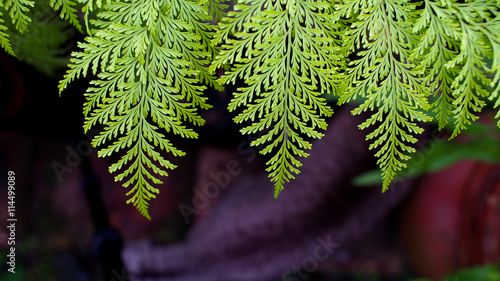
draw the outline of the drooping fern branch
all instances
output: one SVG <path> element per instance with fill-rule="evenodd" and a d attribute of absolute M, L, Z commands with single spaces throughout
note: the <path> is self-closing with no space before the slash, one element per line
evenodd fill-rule
<path fill-rule="evenodd" d="M 34 1 L 28 0 L 1 0 L 0 3 L 0 17 L 3 17 L 4 12 L 9 15 L 11 21 L 15 26 L 15 28 L 18 32 L 23 33 L 28 31 L 28 25 L 31 21 L 31 17 L 29 14 L 30 8 L 34 6 Z M 0 18 L 0 45 L 5 51 L 11 55 L 15 55 L 10 43 L 9 36 L 6 32 L 8 28 L 5 24 L 4 20 Z"/>
<path fill-rule="evenodd" d="M 494 1 L 477 1 L 468 3 L 444 2 L 424 0 L 425 9 L 415 28 L 415 32 L 425 30 L 422 42 L 414 51 L 415 58 L 424 62 L 419 66 L 425 73 L 425 83 L 435 94 L 440 92 L 440 98 L 436 101 L 434 110 L 438 113 L 439 125 L 442 129 L 448 123 L 448 116 L 453 116 L 455 128 L 451 138 L 456 136 L 472 122 L 478 118 L 475 114 L 481 111 L 485 104 L 486 97 L 492 100 L 498 98 L 500 73 L 498 69 L 500 65 L 500 23 L 498 3 Z M 487 73 L 494 74 L 493 80 Z M 487 61 L 492 58 L 491 62 Z"/>
<path fill-rule="evenodd" d="M 63 19 L 67 21 L 75 27 L 79 32 L 83 32 L 83 29 L 78 15 L 77 2 L 76 0 L 50 0 L 50 5 L 54 10 L 59 11 L 60 11 L 60 17 Z"/>
<path fill-rule="evenodd" d="M 452 83 L 458 73 L 458 67 L 448 67 L 448 62 L 452 60 L 457 55 L 459 48 L 459 32 L 457 32 L 458 25 L 452 20 L 451 11 L 442 8 L 438 2 L 432 1 L 424 1 L 424 9 L 419 19 L 416 23 L 413 30 L 416 34 L 421 31 L 425 32 L 421 38 L 419 45 L 414 50 L 412 54 L 412 61 L 420 61 L 415 70 L 421 71 L 424 77 L 422 83 L 429 88 L 430 93 L 437 98 L 432 105 L 434 111 L 438 122 L 439 128 L 442 129 L 448 124 L 452 112 L 456 107 L 453 102 L 453 96 Z"/>
<path fill-rule="evenodd" d="M 375 112 L 359 127 L 363 129 L 373 126 L 377 127 L 367 136 L 368 140 L 374 139 L 369 149 L 379 149 L 375 155 L 378 159 L 378 163 L 382 171 L 383 183 L 383 190 L 387 189 L 390 183 L 400 170 L 406 167 L 405 162 L 411 157 L 407 154 L 416 151 L 411 145 L 418 141 L 414 134 L 420 134 L 424 130 L 415 122 L 431 120 L 424 112 L 428 108 L 427 93 L 421 85 L 421 79 L 415 69 L 415 65 L 410 59 L 411 52 L 418 40 L 412 32 L 412 23 L 416 18 L 415 5 L 407 1 L 377 0 L 373 1 L 357 0 L 347 0 L 339 9 L 340 16 L 349 17 L 359 14 L 352 23 L 351 27 L 345 34 L 344 49 L 348 52 L 356 52 L 359 58 L 350 63 L 346 81 L 345 92 L 341 95 L 340 102 L 344 103 L 361 96 L 365 100 L 359 107 L 354 110 L 352 114 L 359 114 L 366 111 Z"/>
<path fill-rule="evenodd" d="M 12 20 L 12 23 L 15 24 L 16 29 L 20 32 L 23 33 L 28 31 L 28 25 L 31 21 L 31 18 L 29 14 L 30 8 L 34 6 L 34 1 L 30 0 L 2 0 L 2 7 L 7 10 L 9 15 Z"/>
<path fill-rule="evenodd" d="M 212 29 L 210 25 L 204 22 L 208 19 L 208 11 L 197 2 L 186 0 L 156 1 L 157 0 L 139 1 L 126 0 L 113 2 L 105 6 L 93 23 L 96 31 L 93 35 L 86 38 L 86 42 L 80 44 L 82 51 L 73 54 L 68 72 L 60 84 L 60 91 L 64 90 L 71 81 L 92 71 L 99 79 L 92 81 L 85 95 L 87 100 L 84 106 L 84 112 L 86 119 L 84 127 L 86 131 L 100 122 L 106 127 L 93 141 L 93 145 L 101 148 L 98 156 L 107 156 L 125 149 L 125 155 L 116 163 L 110 167 L 110 172 L 120 172 L 114 179 L 124 182 L 123 186 L 131 189 L 127 194 L 133 196 L 127 201 L 133 203 L 148 219 L 148 201 L 160 191 L 154 186 L 162 183 L 158 177 L 167 175 L 167 170 L 177 167 L 162 155 L 162 150 L 178 157 L 186 154 L 169 142 L 163 132 L 176 134 L 186 138 L 197 138 L 197 134 L 187 124 L 202 125 L 205 121 L 198 115 L 198 109 L 206 109 L 210 107 L 202 95 L 205 88 L 197 83 L 201 79 L 209 82 L 210 76 L 205 68 L 210 58 L 209 48 L 199 43 L 205 38 L 211 39 Z"/>
<path fill-rule="evenodd" d="M 226 0 L 45 0 L 64 19 L 88 36 L 73 55 L 67 72 L 60 84 L 60 91 L 64 90 L 70 82 L 83 76 L 96 75 L 87 91 L 84 109 L 86 131 L 99 123 L 105 128 L 92 142 L 100 149 L 100 157 L 123 152 L 123 157 L 109 168 L 129 191 L 130 201 L 148 218 L 148 202 L 159 191 L 156 187 L 174 166 L 162 152 L 179 156 L 185 154 L 168 141 L 166 134 L 174 134 L 188 138 L 198 137 L 192 127 L 204 123 L 197 110 L 210 108 L 202 94 L 206 84 L 220 90 L 225 85 L 243 81 L 244 85 L 235 92 L 228 109 L 234 111 L 242 109 L 233 120 L 243 125 L 242 134 L 260 135 L 252 144 L 268 155 L 267 170 L 275 187 L 275 197 L 300 170 L 300 157 L 306 157 L 311 146 L 310 140 L 320 138 L 327 125 L 325 119 L 334 113 L 322 95 L 334 93 L 341 104 L 353 101 L 361 102 L 352 114 L 367 112 L 371 115 L 359 128 L 372 130 L 367 135 L 382 171 L 384 191 L 411 158 L 418 135 L 424 130 L 422 124 L 431 120 L 430 110 L 434 111 L 440 128 L 453 124 L 452 138 L 456 136 L 475 120 L 489 99 L 500 107 L 500 0 L 424 0 L 420 2 L 407 0 L 238 0 L 229 14 Z M 27 34 L 30 29 L 34 0 L 2 0 L 0 4 L 0 46 L 10 54 L 15 55 L 10 39 L 21 40 L 15 33 Z M 223 67 L 226 73 L 217 80 L 214 73 Z M 209 25 L 209 21 L 220 22 L 218 26 Z"/>
<path fill-rule="evenodd" d="M 7 26 L 6 27 L 5 22 L 2 18 L 3 14 L 0 10 L 0 46 L 10 55 L 15 56 L 15 54 L 12 48 L 12 46 L 10 41 L 9 34 L 5 31 L 8 31 L 9 30 Z"/>
<path fill-rule="evenodd" d="M 244 134 L 255 134 L 263 130 L 264 134 L 252 142 L 253 146 L 266 146 L 261 150 L 261 154 L 271 154 L 267 170 L 275 185 L 275 198 L 279 193 L 286 182 L 293 178 L 301 164 L 296 157 L 307 157 L 306 151 L 312 147 L 307 138 L 320 138 L 324 135 L 319 131 L 327 128 L 324 118 L 332 115 L 333 111 L 319 94 L 323 92 L 331 92 L 341 76 L 337 70 L 341 64 L 339 57 L 339 49 L 334 38 L 336 27 L 328 19 L 328 11 L 332 9 L 330 3 L 323 1 L 288 1 L 258 0 L 256 1 L 241 1 L 224 21 L 214 44 L 225 43 L 220 54 L 214 61 L 213 68 L 231 64 L 230 70 L 219 80 L 221 84 L 233 83 L 239 78 L 244 79 L 247 86 L 238 89 L 229 105 L 229 110 L 233 111 L 240 106 L 246 107 L 235 119 L 236 123 L 253 122 L 240 131 Z"/>
<path fill-rule="evenodd" d="M 414 121 L 431 121 L 425 113 L 427 106 L 428 95 L 439 96 L 432 106 L 437 113 L 438 124 L 443 129 L 451 115 L 455 120 L 453 138 L 478 117 L 473 114 L 481 111 L 487 97 L 493 98 L 498 94 L 498 90 L 492 92 L 486 91 L 487 86 L 498 89 L 498 54 L 499 50 L 498 17 L 499 8 L 496 1 L 478 1 L 462 4 L 452 1 L 439 1 L 425 0 L 417 10 L 412 1 L 347 1 L 339 10 L 342 16 L 357 18 L 346 34 L 347 41 L 344 46 L 355 50 L 360 59 L 353 62 L 349 71 L 348 88 L 341 101 L 348 101 L 359 96 L 367 99 L 354 113 L 377 109 L 377 113 L 361 125 L 361 129 L 378 123 L 378 129 L 369 134 L 367 138 L 379 138 L 372 143 L 371 148 L 379 148 L 377 154 L 383 177 L 383 190 L 387 189 L 389 184 L 401 169 L 406 167 L 406 163 L 414 149 L 407 145 L 416 142 L 414 135 L 423 131 Z M 493 62 L 488 66 L 487 60 L 493 52 Z M 492 81 L 487 75 L 488 72 L 494 73 L 495 77 Z M 350 15 L 359 12 L 359 16 Z"/>
<path fill-rule="evenodd" d="M 485 30 L 481 30 L 480 22 L 486 19 L 490 19 L 491 15 L 488 11 L 488 2 L 478 1 L 476 3 L 464 4 L 452 3 L 451 9 L 461 30 L 461 44 L 460 53 L 453 60 L 448 63 L 451 68 L 461 64 L 461 70 L 452 84 L 455 108 L 453 112 L 455 119 L 455 128 L 452 137 L 455 137 L 473 121 L 479 118 L 473 114 L 479 112 L 485 105 L 485 100 L 490 94 L 485 88 L 490 82 L 486 75 L 486 63 L 485 59 L 490 56 L 491 49 L 492 45 L 488 43 L 485 37 Z M 495 11 L 496 7 L 490 7 Z"/>

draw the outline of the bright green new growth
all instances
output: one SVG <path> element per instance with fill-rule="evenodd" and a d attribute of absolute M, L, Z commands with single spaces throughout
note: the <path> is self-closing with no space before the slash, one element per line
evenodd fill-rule
<path fill-rule="evenodd" d="M 175 156 L 185 155 L 166 138 L 165 133 L 172 133 L 187 138 L 197 138 L 191 126 L 203 125 L 204 121 L 198 114 L 198 109 L 208 109 L 203 92 L 206 84 L 220 90 L 225 85 L 242 81 L 246 84 L 236 91 L 229 105 L 229 111 L 243 110 L 233 119 L 243 125 L 242 134 L 260 135 L 252 144 L 268 155 L 267 170 L 275 187 L 275 197 L 298 172 L 301 165 L 299 157 L 307 157 L 311 139 L 321 138 L 327 127 L 325 119 L 333 114 L 323 95 L 332 94 L 337 96 L 340 104 L 355 101 L 361 102 L 352 114 L 367 112 L 369 117 L 359 127 L 372 130 L 367 135 L 382 172 L 384 192 L 405 167 L 413 152 L 418 135 L 423 132 L 422 123 L 431 121 L 434 114 L 440 128 L 453 124 L 452 139 L 468 127 L 489 100 L 500 107 L 500 0 L 457 1 L 453 0 L 345 0 L 336 2 L 331 0 L 238 0 L 231 13 L 225 14 L 230 5 L 213 0 L 45 0 L 60 16 L 78 29 L 89 34 L 85 42 L 79 44 L 81 51 L 73 53 L 68 72 L 60 84 L 60 92 L 72 81 L 91 73 L 97 76 L 85 94 L 87 100 L 84 106 L 85 130 L 100 124 L 105 128 L 93 141 L 94 146 L 100 147 L 100 157 L 119 152 L 124 156 L 109 168 L 129 190 L 130 200 L 148 219 L 148 201 L 160 191 L 155 187 L 174 165 L 164 156 L 163 151 Z M 34 0 L 0 0 L 0 46 L 12 55 L 24 56 L 18 41 L 25 40 L 37 21 L 31 22 Z M 218 80 L 213 74 L 221 67 L 227 71 Z M 63 42 L 63 36 L 49 40 L 54 41 Z M 209 25 L 210 21 L 219 22 L 218 26 Z M 77 13 L 81 8 L 82 18 Z"/>
<path fill-rule="evenodd" d="M 9 29 L 8 28 L 4 23 L 5 23 L 3 19 L 1 18 L 3 15 L 0 11 L 0 46 L 9 54 L 13 56 L 15 56 L 15 54 L 13 50 L 9 39 L 9 35 L 5 32 Z"/>
<path fill-rule="evenodd" d="M 148 201 L 160 191 L 153 186 L 162 183 L 158 176 L 167 176 L 167 170 L 177 167 L 164 157 L 161 152 L 167 152 L 175 156 L 181 156 L 186 154 L 171 144 L 160 130 L 187 138 L 197 138 L 197 134 L 186 125 L 203 125 L 204 121 L 198 114 L 198 109 L 207 109 L 206 98 L 202 96 L 205 87 L 198 85 L 199 79 L 209 83 L 213 78 L 205 68 L 210 59 L 209 48 L 199 43 L 203 40 L 211 40 L 212 27 L 204 22 L 208 17 L 207 9 L 196 2 L 183 0 L 161 1 L 120 1 L 106 5 L 98 15 L 98 20 L 92 22 L 95 32 L 79 45 L 83 51 L 74 53 L 70 64 L 70 68 L 60 84 L 60 91 L 64 90 L 69 82 L 81 76 L 86 76 L 89 70 L 99 78 L 93 81 L 87 91 L 84 112 L 86 119 L 84 126 L 85 131 L 98 124 L 102 124 L 106 127 L 93 141 L 93 145 L 101 148 L 99 156 L 107 156 L 125 149 L 125 155 L 109 168 L 110 172 L 119 172 L 115 180 L 124 182 L 123 186 L 131 189 L 127 194 L 132 196 L 127 202 L 133 203 L 143 215 L 149 218 L 148 209 Z"/>
<path fill-rule="evenodd" d="M 331 116 L 333 112 L 320 95 L 324 92 L 331 92 L 336 82 L 341 76 L 337 71 L 339 63 L 339 49 L 334 40 L 335 27 L 328 19 L 328 10 L 332 9 L 329 3 L 324 1 L 282 1 L 262 0 L 258 1 L 241 1 L 223 22 L 219 33 L 213 44 L 225 43 L 220 54 L 214 61 L 213 68 L 228 64 L 232 66 L 219 80 L 221 84 L 233 83 L 238 79 L 244 79 L 247 86 L 238 89 L 229 105 L 229 110 L 234 111 L 237 107 L 245 106 L 245 110 L 234 119 L 236 123 L 253 122 L 240 131 L 244 134 L 265 133 L 252 143 L 253 146 L 264 146 L 260 153 L 273 155 L 267 163 L 269 175 L 275 184 L 275 196 L 276 198 L 286 182 L 293 178 L 301 164 L 296 157 L 307 157 L 305 150 L 311 148 L 310 142 L 302 136 L 313 138 L 320 138 L 324 135 L 318 130 L 326 130 L 327 124 L 323 118 Z M 226 39 L 228 35 L 234 35 L 235 39 Z"/>

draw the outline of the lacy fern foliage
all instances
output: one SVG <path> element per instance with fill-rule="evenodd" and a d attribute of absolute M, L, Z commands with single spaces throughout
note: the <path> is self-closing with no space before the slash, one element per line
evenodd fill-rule
<path fill-rule="evenodd" d="M 412 32 L 412 22 L 416 16 L 415 6 L 408 1 L 396 1 L 386 0 L 382 1 L 348 0 L 339 9 L 340 16 L 349 18 L 354 14 L 360 14 L 351 22 L 351 28 L 345 31 L 344 47 L 346 52 L 356 52 L 360 58 L 351 62 L 347 71 L 348 77 L 345 81 L 345 91 L 341 95 L 340 102 L 345 102 L 361 97 L 365 99 L 363 103 L 352 112 L 356 114 L 367 111 L 373 112 L 370 118 L 359 126 L 363 129 L 373 126 L 377 126 L 367 137 L 368 141 L 374 139 L 369 149 L 378 149 L 376 156 L 382 172 L 384 191 L 388 188 L 389 184 L 400 170 L 406 167 L 405 162 L 410 159 L 409 153 L 416 152 L 412 146 L 417 140 L 414 134 L 419 134 L 424 130 L 415 122 L 431 120 L 424 112 L 428 108 L 427 95 L 421 84 L 421 79 L 415 69 L 415 65 L 410 59 L 411 51 L 417 43 L 417 38 Z"/>
<path fill-rule="evenodd" d="M 353 23 L 346 29 L 344 46 L 346 54 L 352 50 L 360 58 L 351 62 L 347 72 L 346 91 L 340 95 L 342 103 L 362 96 L 365 100 L 353 113 L 357 114 L 363 111 L 376 112 L 359 127 L 379 126 L 369 134 L 366 139 L 375 139 L 369 148 L 378 150 L 376 154 L 382 173 L 384 191 L 388 188 L 391 181 L 405 166 L 415 149 L 409 146 L 417 141 L 414 135 L 419 134 L 424 130 L 415 122 L 428 122 L 432 120 L 427 113 L 429 108 L 437 112 L 437 120 L 441 129 L 447 124 L 450 117 L 454 118 L 453 138 L 478 117 L 473 114 L 481 111 L 485 104 L 486 97 L 494 98 L 498 95 L 499 39 L 499 10 L 497 1 L 477 1 L 466 3 L 458 3 L 454 1 L 439 1 L 425 0 L 421 3 L 400 0 L 396 1 L 346 1 L 338 9 L 339 14 L 336 18 L 353 18 Z M 429 96 L 438 96 L 434 103 L 428 104 Z M 494 79 L 488 78 L 489 73 L 494 75 Z M 488 58 L 493 58 L 492 62 L 488 64 Z M 492 92 L 487 87 L 496 88 Z"/>
<path fill-rule="evenodd" d="M 454 123 L 455 127 L 452 137 L 456 136 L 472 122 L 478 118 L 475 114 L 479 112 L 486 104 L 485 100 L 489 97 L 494 98 L 498 95 L 500 74 L 497 70 L 500 65 L 500 59 L 498 4 L 494 1 L 479 1 L 468 3 L 460 3 L 450 2 L 445 5 L 438 2 L 424 0 L 425 9 L 415 28 L 416 31 L 425 30 L 422 42 L 415 51 L 415 57 L 424 61 L 420 68 L 427 74 L 426 81 L 435 92 L 442 92 L 436 104 L 440 127 L 445 127 L 448 115 L 454 116 Z M 488 73 L 494 73 L 494 79 L 488 78 Z M 494 59 L 488 68 L 488 58 Z"/>
<path fill-rule="evenodd" d="M 243 83 L 233 94 L 227 110 L 235 113 L 234 121 L 243 126 L 241 133 L 257 136 L 252 145 L 268 156 L 267 170 L 275 188 L 275 198 L 300 171 L 302 157 L 307 157 L 313 139 L 320 139 L 333 112 L 324 95 L 335 95 L 341 104 L 355 101 L 358 105 L 352 114 L 368 113 L 367 118 L 359 127 L 368 130 L 367 139 L 378 160 L 385 190 L 405 167 L 415 149 L 415 144 L 426 123 L 435 119 L 441 129 L 452 126 L 452 138 L 467 128 L 489 101 L 497 108 L 500 104 L 500 2 L 496 0 L 423 0 L 419 1 L 399 0 L 238 0 L 234 3 L 219 0 L 45 0 L 61 17 L 80 31 L 88 34 L 84 42 L 79 43 L 80 50 L 73 53 L 67 72 L 58 88 L 62 92 L 73 80 L 88 76 L 93 79 L 84 97 L 85 131 L 99 124 L 104 128 L 93 142 L 102 157 L 119 152 L 123 157 L 109 168 L 129 191 L 130 200 L 147 218 L 149 200 L 159 192 L 157 188 L 167 171 L 176 168 L 166 155 L 181 156 L 185 154 L 168 140 L 168 135 L 197 138 L 193 126 L 204 125 L 198 111 L 210 108 L 203 93 L 207 85 L 220 90 L 227 84 Z M 31 29 L 34 0 L 2 0 L 0 4 L 0 46 L 12 56 L 16 51 L 10 40 L 21 40 L 18 34 L 27 34 Z M 221 69 L 226 72 L 218 79 L 214 73 Z"/>
<path fill-rule="evenodd" d="M 16 30 L 21 33 L 28 31 L 28 25 L 31 21 L 30 10 L 34 5 L 34 1 L 28 0 L 2 0 L 0 3 L 1 10 L 0 11 L 0 18 L 5 14 L 9 15 L 10 22 L 14 25 Z M 10 42 L 8 33 L 5 32 L 9 29 L 6 25 L 6 19 L 0 19 L 0 45 L 5 51 L 11 55 L 15 55 Z"/>
<path fill-rule="evenodd" d="M 206 86 L 198 85 L 200 80 L 210 82 L 212 78 L 205 66 L 210 59 L 209 48 L 202 44 L 202 39 L 211 40 L 212 28 L 204 22 L 208 17 L 208 12 L 204 7 L 193 1 L 174 0 L 172 1 L 121 1 L 105 5 L 95 21 L 91 22 L 95 27 L 95 33 L 86 38 L 86 42 L 80 44 L 82 51 L 73 53 L 68 71 L 60 85 L 60 91 L 64 90 L 71 81 L 92 72 L 98 79 L 92 81 L 85 95 L 87 100 L 84 106 L 84 113 L 86 117 L 84 128 L 88 130 L 99 123 L 106 127 L 93 141 L 93 145 L 101 148 L 98 156 L 108 156 L 116 152 L 125 151 L 121 159 L 110 167 L 110 172 L 120 172 L 114 179 L 124 182 L 123 186 L 131 189 L 126 193 L 132 197 L 127 201 L 134 204 L 142 214 L 148 217 L 148 201 L 160 191 L 155 186 L 162 183 L 159 177 L 167 175 L 167 170 L 176 168 L 161 152 L 167 152 L 175 156 L 181 156 L 186 154 L 174 146 L 160 130 L 187 138 L 198 138 L 190 125 L 203 125 L 204 121 L 199 115 L 198 110 L 210 108 L 202 94 Z"/>
<path fill-rule="evenodd" d="M 306 150 L 312 148 L 308 138 L 320 138 L 324 135 L 319 130 L 325 130 L 327 126 L 324 118 L 331 116 L 333 112 L 320 95 L 325 92 L 331 92 L 341 76 L 337 70 L 340 64 L 339 47 L 334 39 L 336 28 L 327 17 L 332 7 L 327 1 L 281 1 L 265 0 L 261 1 L 241 1 L 223 22 L 219 36 L 214 40 L 214 44 L 225 43 L 219 56 L 215 59 L 213 67 L 220 67 L 229 64 L 231 69 L 218 81 L 222 84 L 233 83 L 238 79 L 243 79 L 248 86 L 238 89 L 229 105 L 229 110 L 233 111 L 243 105 L 245 110 L 234 119 L 236 123 L 252 122 L 240 131 L 245 134 L 265 133 L 251 144 L 263 147 L 260 153 L 273 155 L 267 163 L 269 174 L 275 184 L 275 198 L 283 188 L 284 184 L 294 177 L 301 165 L 297 157 L 307 157 Z M 235 39 L 227 39 L 231 34 Z"/>

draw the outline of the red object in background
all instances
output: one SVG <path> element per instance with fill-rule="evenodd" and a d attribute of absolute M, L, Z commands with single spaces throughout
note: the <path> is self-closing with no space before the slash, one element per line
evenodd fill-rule
<path fill-rule="evenodd" d="M 498 262 L 500 255 L 500 165 L 495 165 L 483 163 L 477 163 L 469 178 L 469 182 L 465 184 L 462 190 L 461 203 L 460 209 L 461 217 L 459 244 L 459 258 L 460 266 L 466 266 L 480 264 Z"/>
<path fill-rule="evenodd" d="M 497 262 L 500 257 L 500 165 L 468 161 L 463 161 L 445 170 L 424 176 L 407 203 L 402 214 L 402 231 L 410 262 L 418 275 L 440 281 L 447 274 L 460 268 L 476 265 Z"/>

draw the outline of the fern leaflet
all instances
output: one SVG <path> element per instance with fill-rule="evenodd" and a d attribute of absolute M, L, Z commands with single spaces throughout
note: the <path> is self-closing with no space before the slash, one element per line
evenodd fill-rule
<path fill-rule="evenodd" d="M 0 46 L 10 55 L 15 56 L 15 54 L 12 48 L 11 41 L 10 43 L 9 34 L 5 31 L 8 31 L 8 28 L 5 24 L 4 26 L 4 21 L 1 17 L 2 17 L 2 13 L 0 12 Z"/>
<path fill-rule="evenodd" d="M 367 111 L 375 111 L 372 116 L 360 125 L 361 130 L 377 124 L 376 129 L 367 135 L 367 140 L 374 140 L 369 149 L 379 149 L 375 156 L 379 158 L 377 162 L 382 170 L 383 186 L 384 191 L 388 189 L 390 183 L 400 170 L 406 167 L 406 162 L 415 150 L 411 145 L 417 141 L 415 135 L 422 133 L 423 129 L 417 125 L 415 121 L 429 121 L 430 119 L 424 112 L 429 106 L 426 97 L 426 91 L 421 85 L 421 80 L 410 58 L 410 50 L 415 46 L 417 39 L 411 31 L 411 26 L 416 17 L 414 5 L 407 1 L 380 1 L 348 0 L 338 9 L 342 17 L 354 17 L 351 29 L 346 31 L 345 52 L 357 52 L 360 58 L 350 63 L 345 89 L 339 101 L 343 103 L 361 97 L 366 100 L 352 112 L 358 114 Z M 359 16 L 355 16 L 359 12 Z"/>
<path fill-rule="evenodd" d="M 31 18 L 29 14 L 30 8 L 34 6 L 34 1 L 28 0 L 4 0 L 2 4 L 4 8 L 8 11 L 13 23 L 18 31 L 21 33 L 28 31 L 28 25 L 30 21 L 31 23 Z"/>
<path fill-rule="evenodd" d="M 490 84 L 490 80 L 486 77 L 485 72 L 486 71 L 484 59 L 490 54 L 490 50 L 489 46 L 483 43 L 484 34 L 477 26 L 477 22 L 483 21 L 483 17 L 489 18 L 483 7 L 483 0 L 478 2 L 467 4 L 462 4 L 452 3 L 453 10 L 461 29 L 461 42 L 460 53 L 451 61 L 447 64 L 451 67 L 461 64 L 461 70 L 459 74 L 455 79 L 452 85 L 454 89 L 453 96 L 455 97 L 454 104 L 457 108 L 453 111 L 455 119 L 455 128 L 451 137 L 455 137 L 473 121 L 479 118 L 472 112 L 480 112 L 485 105 L 484 99 L 490 95 L 484 86 Z"/>
<path fill-rule="evenodd" d="M 457 106 L 454 102 L 452 84 L 459 70 L 446 64 L 456 56 L 460 47 L 459 40 L 459 27 L 453 20 L 453 16 L 451 12 L 441 7 L 438 2 L 430 0 L 424 0 L 424 10 L 420 18 L 415 25 L 414 32 L 424 31 L 420 44 L 413 52 L 412 57 L 412 61 L 419 60 L 419 65 L 415 68 L 421 71 L 425 76 L 423 84 L 428 87 L 430 91 L 434 96 L 439 95 L 438 99 L 432 104 L 433 111 L 437 113 L 436 117 L 440 128 L 443 129 L 448 123 L 453 113 Z"/>
<path fill-rule="evenodd" d="M 166 139 L 159 129 L 187 138 L 197 138 L 197 134 L 186 124 L 202 125 L 204 121 L 197 112 L 197 108 L 210 108 L 202 94 L 205 87 L 197 84 L 199 73 L 207 72 L 203 63 L 209 59 L 209 52 L 200 42 L 203 34 L 210 32 L 209 28 L 198 30 L 205 24 L 193 25 L 194 21 L 204 19 L 209 13 L 195 1 L 183 0 L 159 1 L 155 0 L 143 1 L 126 0 L 106 5 L 93 23 L 99 29 L 91 36 L 86 38 L 86 42 L 81 44 L 82 51 L 73 54 L 68 72 L 60 84 L 61 92 L 73 80 L 86 75 L 90 69 L 99 79 L 91 82 L 91 87 L 87 90 L 84 111 L 86 118 L 84 126 L 86 130 L 99 123 L 104 124 L 105 128 L 93 141 L 93 146 L 102 147 L 98 155 L 102 157 L 124 150 L 126 154 L 116 163 L 110 166 L 110 172 L 120 172 L 114 180 L 124 181 L 123 187 L 131 188 L 128 193 L 131 197 L 127 202 L 135 205 L 143 215 L 149 218 L 148 209 L 148 201 L 160 191 L 153 186 L 162 183 L 158 176 L 167 176 L 166 170 L 177 167 L 161 154 L 162 150 L 178 157 L 185 154 Z"/>
<path fill-rule="evenodd" d="M 77 8 L 76 9 L 77 4 L 76 0 L 50 0 L 50 6 L 55 10 L 60 10 L 60 17 L 65 20 L 66 20 L 76 28 L 77 28 L 79 32 L 83 32 L 83 28 L 82 27 L 79 20 Z"/>
<path fill-rule="evenodd" d="M 264 132 L 262 136 L 252 142 L 252 146 L 263 146 L 261 154 L 274 154 L 267 163 L 267 170 L 275 187 L 275 198 L 286 184 L 298 172 L 301 164 L 297 158 L 309 156 L 305 151 L 312 147 L 306 138 L 320 138 L 324 135 L 319 131 L 327 128 L 324 118 L 332 115 L 333 111 L 320 96 L 320 92 L 331 92 L 336 85 L 338 77 L 337 69 L 339 48 L 333 39 L 334 25 L 329 22 L 327 16 L 331 7 L 329 3 L 324 1 L 288 1 L 284 5 L 281 1 L 259 0 L 257 1 L 241 1 L 223 22 L 221 31 L 214 41 L 219 42 L 232 35 L 238 40 L 228 39 L 214 63 L 213 68 L 229 63 L 235 64 L 220 80 L 221 84 L 233 83 L 238 78 L 243 78 L 248 86 L 238 89 L 229 105 L 229 110 L 233 111 L 240 106 L 245 106 L 244 110 L 234 119 L 236 123 L 251 121 L 251 125 L 245 127 L 240 131 L 244 134 L 254 134 Z"/>

